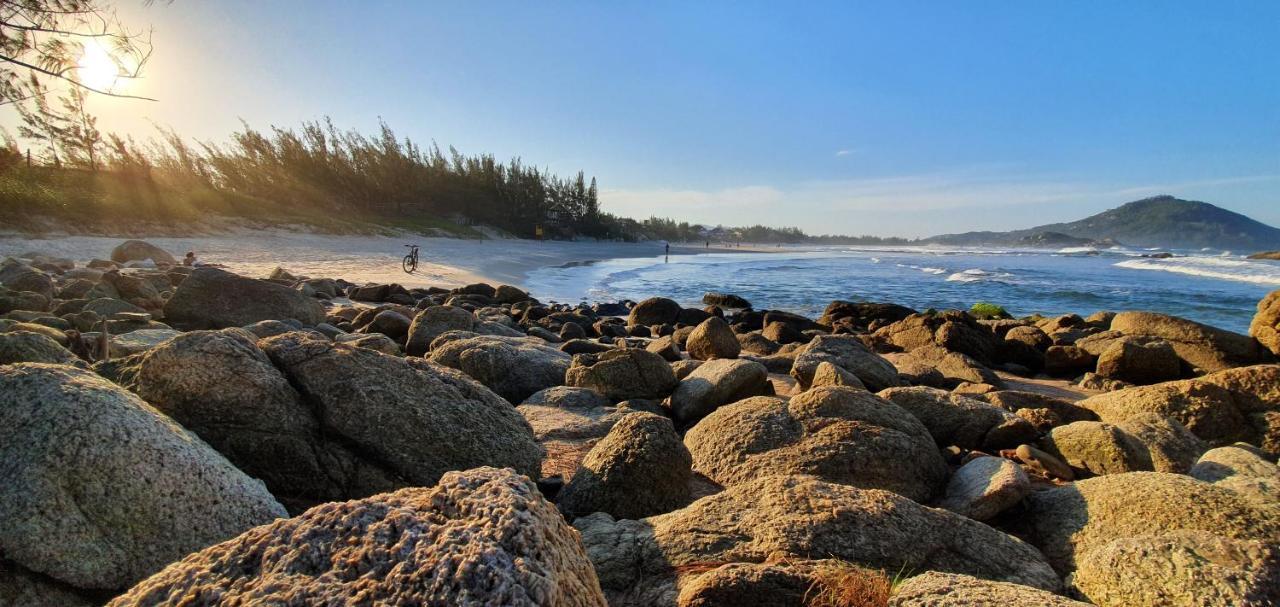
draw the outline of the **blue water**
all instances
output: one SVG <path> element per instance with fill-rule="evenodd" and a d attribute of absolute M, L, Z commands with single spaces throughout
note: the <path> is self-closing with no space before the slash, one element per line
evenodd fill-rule
<path fill-rule="evenodd" d="M 1216 252 L 1182 252 L 1172 259 L 1149 259 L 1136 250 L 987 250 L 915 248 L 835 247 L 756 254 L 715 254 L 609 260 L 584 265 L 538 269 L 524 283 L 537 298 L 560 302 L 634 300 L 660 295 L 698 307 L 704 291 L 733 292 L 749 299 L 756 308 L 780 309 L 815 316 L 833 299 L 894 302 L 918 309 L 967 308 L 979 300 L 999 304 L 1015 315 L 1076 313 L 1086 315 L 1099 310 L 1149 310 L 1172 314 L 1238 332 L 1245 332 L 1261 297 L 1280 287 L 1280 262 L 1255 261 Z"/>

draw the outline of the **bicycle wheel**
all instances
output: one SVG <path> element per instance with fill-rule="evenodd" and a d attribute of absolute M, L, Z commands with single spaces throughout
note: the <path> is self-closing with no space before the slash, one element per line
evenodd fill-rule
<path fill-rule="evenodd" d="M 408 254 L 403 258 L 402 265 L 404 272 L 412 274 L 416 270 L 417 260 L 412 254 Z"/>

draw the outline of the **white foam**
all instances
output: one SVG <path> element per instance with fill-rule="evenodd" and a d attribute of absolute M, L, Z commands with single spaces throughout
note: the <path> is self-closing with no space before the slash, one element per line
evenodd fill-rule
<path fill-rule="evenodd" d="M 981 269 L 973 268 L 954 273 L 947 277 L 946 281 L 955 282 L 1003 281 L 1014 276 L 1009 273 L 999 273 L 989 272 Z"/>
<path fill-rule="evenodd" d="M 1280 266 L 1219 257 L 1197 257 L 1160 259 L 1132 259 L 1112 264 L 1116 267 L 1131 269 L 1168 272 L 1194 276 L 1259 284 L 1280 285 Z"/>
<path fill-rule="evenodd" d="M 1066 247 L 1059 250 L 1058 253 L 1065 254 L 1081 254 L 1098 253 L 1097 248 L 1085 246 L 1086 247 Z"/>

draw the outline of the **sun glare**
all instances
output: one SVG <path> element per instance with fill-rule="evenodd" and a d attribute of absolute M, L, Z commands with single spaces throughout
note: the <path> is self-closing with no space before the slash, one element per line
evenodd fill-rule
<path fill-rule="evenodd" d="M 114 85 L 119 74 L 119 68 L 109 52 L 96 41 L 90 40 L 84 44 L 83 52 L 77 65 L 77 71 L 80 82 L 89 87 L 104 91 L 108 90 Z"/>

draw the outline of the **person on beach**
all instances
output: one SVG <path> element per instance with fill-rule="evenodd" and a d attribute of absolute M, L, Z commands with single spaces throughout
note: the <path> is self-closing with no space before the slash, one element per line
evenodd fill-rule
<path fill-rule="evenodd" d="M 185 266 L 192 267 L 200 265 L 198 260 L 195 255 L 193 251 L 188 251 L 185 256 L 183 260 L 183 265 Z"/>

